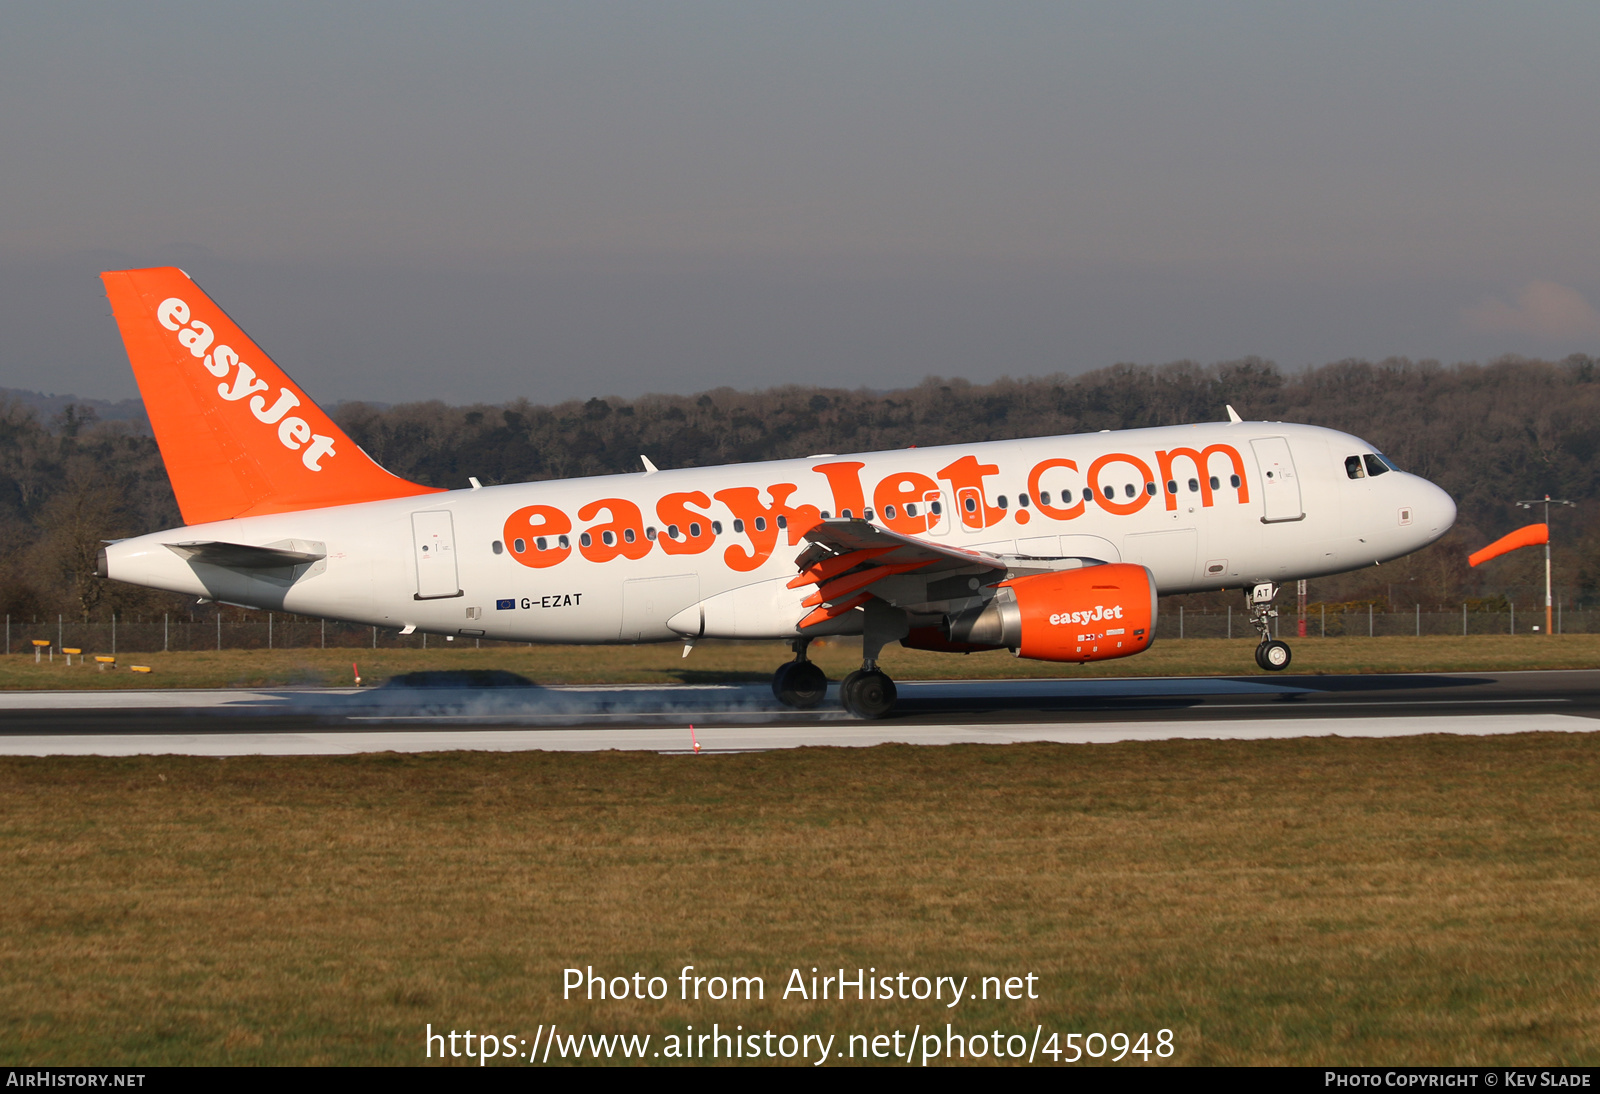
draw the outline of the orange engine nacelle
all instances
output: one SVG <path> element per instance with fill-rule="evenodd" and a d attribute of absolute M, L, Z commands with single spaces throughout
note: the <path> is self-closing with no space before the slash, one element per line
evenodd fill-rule
<path fill-rule="evenodd" d="M 1128 656 L 1150 648 L 1157 615 L 1157 593 L 1150 571 L 1144 566 L 1118 563 L 1023 577 L 1001 583 L 994 598 L 980 607 L 945 618 L 944 635 L 952 643 L 1009 648 L 1022 657 L 1050 661 L 1083 662 Z"/>

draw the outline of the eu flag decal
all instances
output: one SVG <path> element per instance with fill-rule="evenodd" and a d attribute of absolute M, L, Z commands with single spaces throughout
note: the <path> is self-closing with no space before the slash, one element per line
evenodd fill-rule
<path fill-rule="evenodd" d="M 496 602 L 496 610 L 511 610 L 515 608 L 516 604 L 514 599 L 498 599 Z"/>

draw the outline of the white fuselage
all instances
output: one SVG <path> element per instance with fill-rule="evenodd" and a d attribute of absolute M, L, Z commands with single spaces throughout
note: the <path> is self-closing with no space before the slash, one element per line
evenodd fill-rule
<path fill-rule="evenodd" d="M 499 486 L 218 522 L 137 537 L 107 546 L 106 569 L 111 578 L 223 602 L 382 626 L 519 641 L 591 643 L 666 640 L 686 630 L 667 626 L 686 609 L 752 585 L 783 589 L 816 514 L 860 516 L 919 538 L 1006 558 L 1084 558 L 1148 565 L 1161 593 L 1198 591 L 1333 574 L 1396 558 L 1437 540 L 1453 523 L 1456 507 L 1442 489 L 1399 470 L 1352 478 L 1345 461 L 1376 451 L 1350 434 L 1304 425 L 1237 421 Z M 269 546 L 326 556 L 315 564 L 256 571 L 208 566 L 167 546 L 195 541 Z M 799 598 L 776 594 L 747 600 L 755 607 L 719 632 L 750 637 L 794 635 Z"/>

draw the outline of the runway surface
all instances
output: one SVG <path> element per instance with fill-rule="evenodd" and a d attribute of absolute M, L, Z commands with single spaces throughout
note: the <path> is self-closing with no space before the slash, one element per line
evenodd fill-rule
<path fill-rule="evenodd" d="M 1600 670 L 1530 672 L 1204 678 L 1151 678 L 904 682 L 892 717 L 872 722 L 856 720 L 838 708 L 835 693 L 820 710 L 799 713 L 778 706 L 765 686 L 414 688 L 0 693 L 0 755 L 321 755 L 384 751 L 497 750 L 622 750 L 730 752 L 815 746 L 861 747 L 893 742 L 926 745 L 1036 741 L 1079 743 L 1187 738 L 1252 739 L 1332 735 L 1370 737 L 1439 733 L 1474 735 L 1540 731 L 1589 732 L 1600 729 Z"/>

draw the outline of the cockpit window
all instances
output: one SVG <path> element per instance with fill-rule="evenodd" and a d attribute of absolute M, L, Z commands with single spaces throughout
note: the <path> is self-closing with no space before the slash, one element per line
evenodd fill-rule
<path fill-rule="evenodd" d="M 1350 479 L 1360 479 L 1365 477 L 1362 461 L 1360 455 L 1353 455 L 1345 458 L 1345 468 L 1347 475 Z"/>
<path fill-rule="evenodd" d="M 1364 460 L 1369 476 L 1375 477 L 1383 474 L 1392 469 L 1380 455 L 1369 453 L 1364 455 Z"/>

